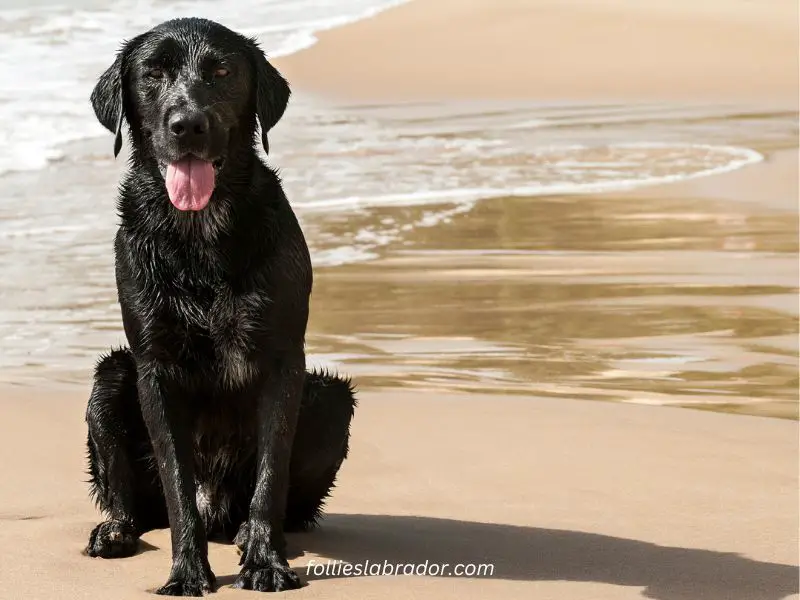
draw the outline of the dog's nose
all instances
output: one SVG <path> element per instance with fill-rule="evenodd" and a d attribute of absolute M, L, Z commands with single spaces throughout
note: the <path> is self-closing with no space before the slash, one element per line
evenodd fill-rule
<path fill-rule="evenodd" d="M 182 141 L 199 140 L 203 139 L 208 134 L 209 128 L 209 121 L 207 116 L 201 111 L 178 111 L 170 117 L 168 125 L 172 135 Z"/>

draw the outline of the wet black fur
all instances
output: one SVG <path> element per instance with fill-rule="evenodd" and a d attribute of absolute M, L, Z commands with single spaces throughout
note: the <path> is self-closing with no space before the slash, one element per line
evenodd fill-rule
<path fill-rule="evenodd" d="M 129 168 L 121 184 L 118 206 L 120 222 L 114 245 L 118 296 L 129 347 L 114 350 L 98 362 L 86 414 L 92 494 L 107 519 L 92 531 L 86 553 L 107 558 L 133 555 L 143 531 L 171 527 L 173 565 L 167 583 L 156 593 L 198 597 L 216 586 L 206 553 L 209 535 L 236 541 L 242 551 L 240 575 L 233 586 L 264 591 L 298 588 L 301 583 L 286 561 L 284 530 L 304 529 L 315 523 L 348 450 L 349 428 L 355 401 L 349 381 L 326 373 L 306 373 L 304 341 L 313 276 L 306 242 L 276 173 L 256 156 L 257 120 L 261 128 L 261 144 L 268 150 L 267 132 L 283 116 L 290 89 L 253 41 L 212 22 L 195 18 L 169 21 L 126 43 L 109 69 L 100 78 L 90 98 L 99 121 L 116 135 L 115 152 L 119 150 L 123 122 L 128 123 L 132 147 Z M 165 165 L 189 153 L 216 163 L 216 187 L 208 206 L 200 212 L 181 212 L 170 204 L 163 179 Z M 181 112 L 203 111 L 208 118 L 209 131 L 187 143 L 170 135 L 169 124 Z"/>

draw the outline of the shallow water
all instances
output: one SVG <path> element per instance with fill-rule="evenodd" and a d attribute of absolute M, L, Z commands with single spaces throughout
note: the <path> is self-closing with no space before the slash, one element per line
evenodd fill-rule
<path fill-rule="evenodd" d="M 739 194 L 647 193 L 647 189 L 605 194 L 554 194 L 505 196 L 483 200 L 437 220 L 435 210 L 427 206 L 383 207 L 362 211 L 337 224 L 329 217 L 322 229 L 336 239 L 354 230 L 380 230 L 387 223 L 416 223 L 379 251 L 378 261 L 318 270 L 310 340 L 315 359 L 323 365 L 344 365 L 363 386 L 397 386 L 434 392 L 438 390 L 495 391 L 557 397 L 681 406 L 795 418 L 798 411 L 798 225 L 796 189 L 773 194 L 764 186 Z M 670 143 L 694 139 L 701 143 L 753 148 L 774 161 L 783 149 L 796 148 L 797 114 L 761 114 L 750 111 L 688 111 L 651 107 L 631 110 L 632 119 L 600 124 L 571 117 L 569 127 L 540 128 L 536 138 L 547 144 L 563 132 L 566 144 L 579 139 L 657 139 Z M 576 116 L 604 112 L 603 107 L 570 107 Z M 644 160 L 652 168 L 655 160 L 651 154 Z M 477 120 L 489 130 L 485 114 Z"/>
<path fill-rule="evenodd" d="M 311 338 L 316 361 L 347 366 L 362 386 L 395 386 L 424 390 L 500 391 L 557 397 L 687 406 L 790 417 L 797 414 L 797 223 L 784 214 L 746 205 L 731 206 L 722 202 L 630 196 L 623 198 L 562 197 L 497 199 L 479 204 L 471 213 L 457 216 L 447 225 L 410 234 L 403 245 L 374 263 L 318 271 Z"/>
<path fill-rule="evenodd" d="M 482 105 L 326 106 L 300 96 L 274 133 L 271 163 L 278 167 L 307 234 L 317 272 L 309 336 L 310 362 L 354 373 L 360 385 L 494 391 L 659 404 L 696 405 L 792 417 L 797 408 L 797 211 L 793 208 L 699 198 L 683 199 L 631 195 L 630 190 L 646 184 L 689 179 L 743 167 L 797 144 L 797 113 L 760 112 L 744 107 Z M 124 162 L 111 161 L 111 135 L 62 147 L 63 157 L 44 170 L 0 175 L 6 194 L 0 203 L 0 379 L 21 384 L 86 384 L 97 353 L 124 340 L 115 298 L 111 244 L 115 220 L 113 196 Z"/>

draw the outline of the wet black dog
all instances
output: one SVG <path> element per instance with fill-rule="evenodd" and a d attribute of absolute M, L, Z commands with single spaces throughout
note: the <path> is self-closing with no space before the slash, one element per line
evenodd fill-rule
<path fill-rule="evenodd" d="M 306 372 L 304 347 L 312 274 L 307 244 L 275 172 L 261 161 L 256 152 L 257 120 L 261 129 L 261 144 L 268 151 L 268 132 L 284 114 L 290 92 L 287 84 L 253 41 L 212 22 L 195 18 L 169 21 L 127 42 L 94 88 L 91 99 L 98 120 L 116 135 L 115 156 L 122 145 L 122 126 L 127 120 L 132 146 L 129 168 L 122 183 L 118 205 L 121 221 L 115 240 L 116 279 L 125 332 L 130 348 L 113 351 L 99 361 L 87 412 L 89 456 L 93 495 L 108 519 L 92 531 L 86 553 L 107 558 L 129 556 L 136 551 L 139 535 L 152 528 L 171 527 L 173 567 L 159 595 L 197 596 L 216 587 L 207 556 L 208 536 L 224 536 L 240 545 L 242 567 L 234 587 L 264 591 L 285 590 L 301 586 L 286 560 L 284 531 L 306 528 L 315 522 L 348 450 L 349 428 L 355 402 L 349 382 L 331 375 Z"/>

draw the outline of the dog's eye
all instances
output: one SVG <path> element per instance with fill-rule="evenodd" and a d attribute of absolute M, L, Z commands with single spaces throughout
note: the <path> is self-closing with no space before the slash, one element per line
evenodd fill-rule
<path fill-rule="evenodd" d="M 158 68 L 154 68 L 149 70 L 146 73 L 149 78 L 155 79 L 159 79 L 163 78 L 164 74 L 164 73 L 163 69 Z"/>
<path fill-rule="evenodd" d="M 219 67 L 221 68 L 217 68 L 214 72 L 214 76 L 218 78 L 222 78 L 227 77 L 230 73 L 229 69 L 228 69 L 224 67 Z"/>

